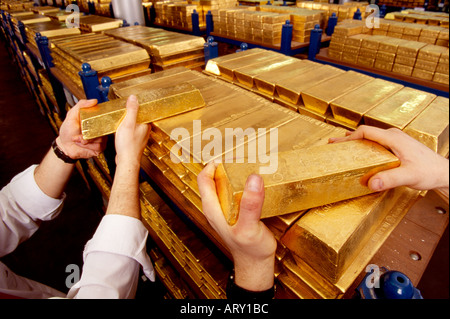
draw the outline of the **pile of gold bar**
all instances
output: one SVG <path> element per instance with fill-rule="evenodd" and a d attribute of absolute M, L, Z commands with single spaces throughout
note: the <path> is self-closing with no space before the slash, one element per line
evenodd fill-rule
<path fill-rule="evenodd" d="M 269 1 L 259 0 L 239 0 L 239 5 L 246 6 L 258 6 L 268 4 L 266 3 L 270 2 L 270 5 L 276 6 L 291 5 L 295 4 L 295 1 L 287 1 L 273 0 Z"/>
<path fill-rule="evenodd" d="M 150 235 L 162 250 L 168 252 L 169 258 L 169 262 L 172 258 L 172 263 L 179 265 L 181 276 L 184 280 L 188 282 L 191 290 L 198 296 L 210 299 L 222 299 L 226 298 L 225 291 L 226 284 L 229 271 L 207 246 L 187 224 L 172 210 L 150 186 L 146 181 L 140 184 L 141 198 L 141 210 L 144 223 L 148 229 Z M 158 261 L 153 260 L 156 270 L 169 290 L 175 298 L 186 298 L 188 294 L 184 285 L 176 284 L 172 282 L 166 283 L 166 276 L 170 275 L 174 276 L 171 272 L 160 268 Z M 179 289 L 180 286 L 185 289 Z"/>
<path fill-rule="evenodd" d="M 114 29 L 121 27 L 124 22 L 120 19 L 116 19 L 94 15 L 84 15 L 86 16 L 81 16 L 79 21 L 80 25 L 80 29 L 84 32 L 97 32 Z"/>
<path fill-rule="evenodd" d="M 0 2 L 0 6 L 1 10 L 15 11 L 19 11 L 28 10 L 33 7 L 34 7 L 34 1 L 24 0 L 3 0 L 1 1 Z"/>
<path fill-rule="evenodd" d="M 402 39 L 416 41 L 432 44 L 440 45 L 445 47 L 449 47 L 449 31 L 448 27 L 418 24 L 414 24 L 396 21 L 395 20 L 379 19 L 379 27 L 375 27 L 371 30 L 373 35 L 384 35 L 396 38 L 400 38 Z"/>
<path fill-rule="evenodd" d="M 200 67 L 204 65 L 204 46 L 205 40 L 201 37 L 173 32 L 160 29 L 140 26 L 130 26 L 132 27 L 123 28 L 107 31 L 104 33 L 110 36 L 136 45 L 146 49 L 151 58 L 153 67 L 155 71 L 163 70 L 180 66 L 184 66 L 190 68 Z"/>
<path fill-rule="evenodd" d="M 26 32 L 27 38 L 30 44 L 37 47 L 35 39 L 37 33 L 50 39 L 70 36 L 75 35 L 79 35 L 81 32 L 79 28 L 75 27 L 67 27 L 66 23 L 52 20 L 52 21 L 41 22 L 33 23 L 26 24 L 25 28 Z"/>
<path fill-rule="evenodd" d="M 448 103 L 448 99 L 439 97 L 429 93 L 413 89 L 391 82 L 371 77 L 354 71 L 346 71 L 309 61 L 290 59 L 278 53 L 257 49 L 253 49 L 238 53 L 229 55 L 210 60 L 206 67 L 206 73 L 217 76 L 222 79 L 253 91 L 271 100 L 298 112 L 335 125 L 339 125 L 351 130 L 362 124 L 372 125 L 384 128 L 395 127 L 403 130 L 410 131 L 408 127 L 416 121 L 421 122 L 426 115 L 425 111 L 433 113 L 442 118 L 439 122 L 435 122 L 433 129 L 423 126 L 421 134 L 412 134 L 422 142 L 440 154 L 444 155 L 448 153 L 447 135 L 448 129 L 448 111 L 441 106 Z M 429 61 L 434 56 L 435 52 L 423 51 Z M 430 141 L 429 136 L 435 136 Z"/>
<path fill-rule="evenodd" d="M 104 76 L 109 76 L 114 80 L 128 75 L 134 73 L 149 70 L 150 62 L 150 58 L 146 50 L 138 46 L 119 40 L 113 38 L 103 34 L 98 34 L 92 33 L 60 38 L 55 38 L 50 41 L 50 49 L 55 67 L 62 71 L 70 79 L 77 85 L 82 88 L 81 80 L 78 74 L 82 69 L 82 63 L 89 63 L 92 69 L 98 72 L 99 80 Z"/>
<path fill-rule="evenodd" d="M 449 23 L 449 14 L 444 12 L 436 12 L 411 10 L 403 10 L 399 12 L 394 12 L 387 14 L 385 18 L 388 19 L 392 18 L 396 21 L 400 21 L 404 22 L 422 24 L 430 25 L 447 27 L 448 29 Z"/>
<path fill-rule="evenodd" d="M 270 142 L 274 129 L 277 129 L 278 139 L 277 152 L 295 152 L 316 147 L 316 151 L 330 158 L 336 158 L 349 153 L 349 149 L 328 153 L 328 138 L 345 135 L 345 130 L 284 108 L 238 86 L 185 68 L 175 68 L 125 81 L 111 85 L 109 96 L 110 100 L 127 98 L 131 94 L 168 88 L 180 83 L 188 83 L 196 87 L 201 93 L 206 105 L 202 108 L 165 119 L 153 122 L 151 136 L 141 163 L 142 168 L 190 219 L 228 256 L 227 250 L 203 216 L 200 195 L 196 178 L 207 162 L 215 159 L 239 156 L 243 147 L 245 153 L 252 141 L 267 141 L 266 156 L 275 150 L 275 143 Z M 274 233 L 278 241 L 276 272 L 278 286 L 277 298 L 338 298 L 343 296 L 390 233 L 404 215 L 418 192 L 402 188 L 391 191 L 366 195 L 319 207 L 283 215 L 286 211 L 273 210 L 271 216 L 262 220 Z M 178 255 L 186 248 L 176 247 L 178 240 L 171 237 L 178 233 L 176 225 L 169 226 L 172 232 L 156 217 L 148 218 L 146 209 L 158 216 L 164 215 L 152 204 L 143 209 L 144 219 L 151 234 L 156 232 L 155 238 L 163 238 L 173 262 L 195 281 L 195 266 L 187 264 L 188 254 Z M 216 287 L 223 287 L 223 282 L 209 282 L 207 271 L 200 272 L 202 280 L 196 282 L 217 298 Z M 220 269 L 222 279 L 230 268 L 227 262 L 215 259 L 211 265 L 210 271 Z M 257 55 L 267 51 L 255 49 L 231 55 L 229 61 L 245 59 L 246 55 Z M 227 129 L 234 129 L 236 143 L 231 144 L 224 139 Z M 241 177 L 249 174 L 249 164 L 235 166 L 241 170 Z M 279 174 L 294 172 L 291 168 L 281 166 Z M 361 150 L 361 145 L 347 144 L 351 151 Z M 392 159 L 383 158 L 377 165 L 389 164 Z M 272 201 L 280 203 L 283 199 L 273 197 Z M 315 163 L 306 162 L 313 171 Z M 340 192 L 350 187 L 338 186 Z M 218 139 L 216 143 L 211 143 L 213 137 Z M 338 171 L 341 164 L 336 163 L 335 167 Z M 335 174 L 331 179 L 340 180 Z M 381 155 L 375 148 L 371 151 Z M 240 135 L 240 128 L 245 133 Z M 294 165 L 297 172 L 299 165 Z M 142 190 L 143 194 L 151 191 Z M 313 62 L 299 61 L 308 64 Z M 318 151 L 323 146 L 323 152 Z M 190 251 L 195 255 L 195 249 Z M 272 177 L 280 176 L 275 173 Z"/>
<path fill-rule="evenodd" d="M 188 0 L 177 0 L 173 1 L 154 1 L 154 6 L 156 15 L 155 22 L 158 25 L 167 26 L 177 28 L 192 30 L 192 14 L 195 10 L 199 16 L 199 26 L 201 28 L 206 26 L 206 15 L 209 11 L 213 12 L 223 8 L 234 7 L 238 4 L 236 0 L 207 1 L 205 0 L 198 1 Z"/>
<path fill-rule="evenodd" d="M 344 2 L 342 5 L 338 4 L 331 4 L 326 1 L 319 2 L 313 1 L 298 1 L 296 5 L 300 8 L 319 10 L 326 11 L 325 18 L 327 22 L 329 17 L 334 13 L 339 22 L 348 19 L 353 19 L 354 13 L 359 9 L 361 13 L 363 20 L 366 15 L 366 7 L 368 4 L 368 2 L 358 2 L 352 1 Z M 327 23 L 323 24 L 327 26 Z"/>
<path fill-rule="evenodd" d="M 424 42 L 414 41 L 392 37 L 388 35 L 373 35 L 361 33 L 357 33 L 354 24 L 349 24 L 338 27 L 332 37 L 328 50 L 329 57 L 349 63 L 396 73 L 421 79 L 448 85 L 449 81 L 449 48 L 444 46 L 429 44 Z M 448 37 L 448 29 L 441 31 L 437 30 L 432 31 Z M 423 33 L 428 34 L 429 29 L 416 29 Z M 440 27 L 433 27 L 438 28 L 445 29 Z"/>
<path fill-rule="evenodd" d="M 379 5 L 393 6 L 401 8 L 402 7 L 408 8 L 423 7 L 425 3 L 425 0 L 383 0 L 379 2 Z"/>
<path fill-rule="evenodd" d="M 321 24 L 323 11 L 303 9 L 291 7 L 269 6 L 264 6 L 254 7 L 240 7 L 229 9 L 221 9 L 214 16 L 214 32 L 222 36 L 243 39 L 243 40 L 272 45 L 280 45 L 281 41 L 282 26 L 288 19 L 293 25 L 293 35 L 292 40 L 299 42 L 309 42 L 310 32 L 316 24 Z"/>
<path fill-rule="evenodd" d="M 36 14 L 46 15 L 48 13 L 60 12 L 60 8 L 51 6 L 38 6 L 36 7 L 31 8 L 31 11 L 35 13 Z"/>

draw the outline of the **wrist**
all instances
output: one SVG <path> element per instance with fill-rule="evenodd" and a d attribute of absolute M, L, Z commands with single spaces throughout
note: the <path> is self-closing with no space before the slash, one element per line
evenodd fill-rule
<path fill-rule="evenodd" d="M 58 136 L 52 143 L 52 146 L 53 154 L 62 161 L 67 164 L 75 164 L 77 160 L 68 154 L 66 149 L 61 142 L 61 140 Z"/>
<path fill-rule="evenodd" d="M 244 258 L 234 258 L 235 272 L 234 276 L 236 285 L 247 290 L 254 291 L 264 291 L 273 287 L 274 283 L 275 254 L 262 259 Z"/>

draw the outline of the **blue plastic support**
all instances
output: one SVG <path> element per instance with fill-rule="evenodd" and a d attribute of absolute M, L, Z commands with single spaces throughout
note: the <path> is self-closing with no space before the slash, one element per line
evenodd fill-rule
<path fill-rule="evenodd" d="M 240 49 L 236 50 L 236 54 L 237 52 L 246 51 L 248 48 L 248 44 L 246 43 L 241 43 L 240 45 Z"/>
<path fill-rule="evenodd" d="M 128 27 L 131 25 L 125 20 L 123 20 L 122 28 L 123 27 Z"/>
<path fill-rule="evenodd" d="M 99 85 L 97 71 L 91 69 L 91 65 L 87 63 L 83 63 L 82 66 L 82 71 L 78 72 L 81 79 L 85 93 L 87 99 L 93 99 L 102 100 L 99 96 L 99 90 L 98 92 L 97 88 Z"/>
<path fill-rule="evenodd" d="M 191 14 L 192 28 L 193 35 L 199 36 L 201 35 L 200 31 L 199 20 L 199 15 L 197 11 L 197 10 L 194 9 L 193 13 Z"/>
<path fill-rule="evenodd" d="M 327 36 L 331 36 L 334 32 L 335 26 L 336 26 L 338 21 L 338 16 L 337 18 L 336 13 L 333 12 L 331 16 L 328 21 L 328 25 L 326 29 L 326 34 Z"/>
<path fill-rule="evenodd" d="M 286 1 L 284 0 L 282 6 L 288 6 Z"/>
<path fill-rule="evenodd" d="M 374 274 L 370 273 L 367 274 L 357 289 L 358 297 L 365 299 L 424 299 L 418 289 L 414 287 L 409 278 L 404 274 L 398 271 L 387 271 L 381 275 L 377 282 L 375 282 L 368 286 L 367 280 Z"/>
<path fill-rule="evenodd" d="M 206 43 L 205 42 L 204 46 L 205 64 L 211 59 L 218 57 L 218 43 L 216 42 L 214 42 L 214 38 L 212 36 L 208 36 Z"/>
<path fill-rule="evenodd" d="M 362 20 L 362 16 L 359 7 L 354 14 L 353 19 L 356 20 Z"/>
<path fill-rule="evenodd" d="M 271 4 L 270 0 L 269 0 L 266 5 L 271 5 Z"/>
<path fill-rule="evenodd" d="M 22 39 L 22 43 L 25 44 L 28 42 L 27 37 L 26 31 L 25 30 L 25 26 L 22 21 L 19 21 L 18 26 L 20 34 Z"/>
<path fill-rule="evenodd" d="M 88 10 L 89 14 L 95 15 L 96 14 L 95 3 L 90 1 L 88 1 Z"/>
<path fill-rule="evenodd" d="M 35 38 L 41 57 L 43 63 L 46 70 L 48 70 L 52 67 L 54 67 L 53 60 L 51 56 L 49 47 L 48 46 L 49 42 L 47 37 L 43 36 L 42 37 L 40 33 L 37 33 Z"/>
<path fill-rule="evenodd" d="M 290 54 L 291 48 L 293 29 L 293 26 L 288 19 L 285 23 L 282 27 L 281 41 L 281 45 L 280 48 L 281 53 L 288 55 Z"/>
<path fill-rule="evenodd" d="M 109 93 L 109 89 L 112 82 L 111 78 L 107 76 L 103 77 L 102 77 L 100 85 L 97 88 L 98 94 L 99 96 L 98 103 L 101 103 L 109 101 L 108 95 Z"/>
<path fill-rule="evenodd" d="M 212 11 L 208 11 L 208 13 L 206 15 L 206 34 L 208 38 L 210 35 L 214 30 L 214 25 L 213 16 L 211 12 Z"/>
<path fill-rule="evenodd" d="M 115 18 L 113 6 L 111 1 L 109 5 L 109 10 L 110 16 L 111 18 Z"/>
<path fill-rule="evenodd" d="M 385 4 L 383 4 L 380 9 L 379 12 L 379 16 L 380 18 L 384 18 L 386 14 L 387 8 Z"/>
<path fill-rule="evenodd" d="M 314 61 L 316 60 L 315 56 L 319 53 L 321 45 L 322 31 L 322 30 L 318 24 L 316 24 L 313 30 L 311 30 L 310 42 L 308 50 L 308 59 Z"/>

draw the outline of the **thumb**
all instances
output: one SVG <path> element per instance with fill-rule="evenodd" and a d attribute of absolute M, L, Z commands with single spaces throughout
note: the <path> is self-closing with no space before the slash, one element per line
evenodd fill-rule
<path fill-rule="evenodd" d="M 413 177 L 407 170 L 400 166 L 401 167 L 380 172 L 376 174 L 369 180 L 368 184 L 369 188 L 373 191 L 381 191 L 390 189 L 401 186 L 409 186 L 413 181 Z"/>
<path fill-rule="evenodd" d="M 254 174 L 248 177 L 241 200 L 240 204 L 240 208 L 238 221 L 236 226 L 245 228 L 254 225 L 258 224 L 261 216 L 261 213 L 264 201 L 264 183 L 262 177 L 258 175 Z"/>
<path fill-rule="evenodd" d="M 129 126 L 133 127 L 135 126 L 139 108 L 139 104 L 136 96 L 134 95 L 130 95 L 127 101 L 126 108 L 126 114 L 122 124 L 126 126 Z"/>

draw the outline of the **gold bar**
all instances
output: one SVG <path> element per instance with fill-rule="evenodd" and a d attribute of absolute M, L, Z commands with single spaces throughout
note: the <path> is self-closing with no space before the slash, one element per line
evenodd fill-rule
<path fill-rule="evenodd" d="M 404 87 L 402 85 L 380 79 L 376 79 L 367 83 L 353 91 L 336 99 L 330 103 L 334 118 L 355 127 L 359 125 L 363 117 L 363 115 L 376 105 Z"/>
<path fill-rule="evenodd" d="M 330 104 L 333 100 L 359 87 L 373 79 L 372 77 L 352 71 L 347 71 L 346 73 L 322 82 L 317 85 L 304 90 L 301 95 L 306 108 L 313 110 L 322 114 L 326 114 Z"/>
<path fill-rule="evenodd" d="M 448 153 L 449 149 L 449 105 L 449 98 L 437 97 L 433 102 L 409 124 L 405 127 L 404 132 L 418 140 L 436 152 L 444 156 Z"/>
<path fill-rule="evenodd" d="M 378 171 L 399 166 L 399 160 L 391 153 L 378 144 L 365 140 L 360 140 L 343 143 L 331 144 L 310 147 L 310 148 L 278 153 L 278 168 L 275 174 L 262 175 L 265 185 L 265 200 L 262 211 L 262 218 L 281 215 L 328 204 L 347 199 L 371 193 L 370 189 L 365 185 L 370 177 Z M 247 177 L 251 174 L 255 173 L 259 174 L 259 169 L 264 166 L 258 163 L 254 164 L 224 163 L 217 168 L 215 178 L 220 202 L 227 221 L 231 226 L 238 220 L 239 206 Z"/>
<path fill-rule="evenodd" d="M 348 266 L 354 259 L 374 232 L 383 219 L 387 212 L 384 208 L 384 201 L 388 192 L 380 192 L 316 208 L 310 210 L 291 227 L 282 238 L 282 243 L 294 253 L 331 282 L 336 282 Z"/>
<path fill-rule="evenodd" d="M 281 99 L 294 104 L 303 104 L 300 101 L 301 93 L 305 90 L 322 82 L 335 77 L 341 75 L 346 72 L 342 70 L 331 66 L 324 65 L 326 66 L 321 66 L 313 70 L 308 70 L 308 72 L 301 74 L 297 77 L 287 78 L 280 81 L 276 84 L 276 88 L 277 92 Z"/>
<path fill-rule="evenodd" d="M 282 80 L 287 79 L 298 76 L 315 67 L 321 66 L 318 63 L 307 60 L 295 60 L 295 62 L 289 64 L 289 65 L 278 68 L 275 70 L 273 70 L 259 74 L 253 79 L 255 83 L 256 87 L 260 92 L 270 95 L 275 95 L 276 88 L 276 84 Z"/>
<path fill-rule="evenodd" d="M 234 72 L 237 79 L 240 83 L 250 88 L 254 88 L 254 78 L 260 74 L 266 72 L 272 72 L 284 66 L 289 66 L 298 61 L 297 59 L 285 56 L 286 55 L 281 55 L 269 60 L 246 67 L 237 69 Z"/>
<path fill-rule="evenodd" d="M 237 69 L 259 63 L 260 62 L 267 61 L 279 54 L 271 51 L 266 51 L 249 56 L 242 57 L 239 59 L 237 59 L 223 62 L 218 64 L 220 75 L 226 79 L 231 81 L 235 81 L 235 76 L 234 71 Z"/>
<path fill-rule="evenodd" d="M 259 53 L 264 52 L 264 50 L 256 48 L 257 49 L 252 49 L 238 52 L 213 59 L 209 60 L 206 66 L 205 71 L 211 73 L 215 75 L 220 75 L 220 71 L 219 70 L 218 65 L 227 61 L 238 59 L 251 55 L 253 55 Z"/>
<path fill-rule="evenodd" d="M 179 85 L 164 89 L 150 91 L 137 95 L 140 106 L 137 121 L 139 123 L 147 123 L 182 113 L 202 107 L 206 104 L 199 90 L 190 84 L 184 83 Z M 90 139 L 109 134 L 114 133 L 117 129 L 126 112 L 125 104 L 127 99 L 119 99 L 103 103 L 91 108 L 81 110 L 80 115 L 83 138 Z"/>
<path fill-rule="evenodd" d="M 395 127 L 401 129 L 402 129 L 424 110 L 428 104 L 434 100 L 436 95 L 406 87 L 405 87 L 367 112 L 364 116 L 364 124 L 385 128 Z"/>

